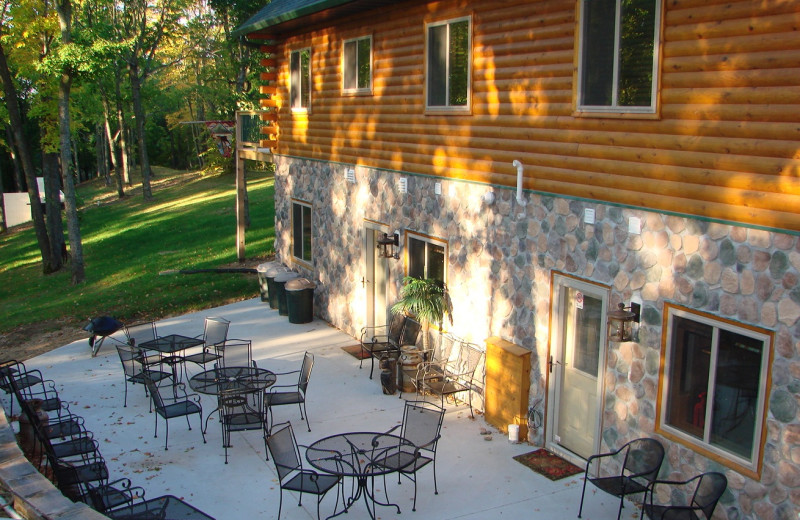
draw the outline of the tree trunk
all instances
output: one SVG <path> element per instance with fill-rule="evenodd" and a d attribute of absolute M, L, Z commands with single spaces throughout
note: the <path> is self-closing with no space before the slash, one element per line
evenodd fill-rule
<path fill-rule="evenodd" d="M 7 140 L 13 165 L 15 185 L 11 187 L 13 192 L 21 192 L 25 191 L 26 184 L 24 179 L 24 175 L 17 150 L 12 129 L 10 125 L 6 125 L 6 132 Z"/>
<path fill-rule="evenodd" d="M 109 116 L 109 103 L 105 93 L 102 97 L 104 120 L 104 125 L 110 161 L 114 170 L 117 187 L 118 196 L 121 200 L 125 196 L 123 183 L 122 164 L 123 161 L 117 156 L 117 150 L 121 147 L 115 147 Z M 121 128 L 117 135 L 122 140 L 122 130 Z"/>
<path fill-rule="evenodd" d="M 59 120 L 59 130 L 62 174 L 64 187 L 68 235 L 70 246 L 70 260 L 72 275 L 72 283 L 76 285 L 82 283 L 85 279 L 85 272 L 79 223 L 76 204 L 76 196 L 73 178 L 68 169 L 71 163 L 70 132 L 70 116 L 69 103 L 72 77 L 69 69 L 63 71 L 60 77 L 58 106 Z M 71 40 L 71 5 L 70 0 L 63 0 L 56 5 L 60 24 L 63 44 L 69 44 Z"/>
<path fill-rule="evenodd" d="M 62 254 L 64 250 L 64 241 L 63 224 L 61 214 L 61 202 L 60 198 L 61 184 L 59 169 L 59 155 L 53 151 L 48 153 L 42 153 L 42 171 L 44 180 L 45 198 L 45 214 L 51 253 L 51 263 L 53 271 L 59 271 L 63 266 L 64 260 Z"/>
<path fill-rule="evenodd" d="M 144 123 L 145 115 L 141 100 L 141 79 L 139 75 L 138 65 L 134 62 L 129 62 L 129 74 L 134 112 L 136 121 L 137 137 L 139 148 L 140 167 L 142 178 L 143 196 L 144 200 L 148 201 L 152 199 L 152 194 L 150 180 L 152 175 L 146 145 L 144 130 Z"/>
<path fill-rule="evenodd" d="M 4 187 L 2 177 L 2 172 L 0 172 L 0 234 L 7 232 L 7 227 L 5 214 L 4 197 Z"/>
<path fill-rule="evenodd" d="M 34 228 L 41 255 L 43 266 L 43 272 L 47 274 L 52 272 L 50 246 L 38 191 L 36 176 L 24 130 L 22 113 L 19 106 L 17 93 L 2 44 L 0 44 L 0 79 L 2 79 L 5 101 L 14 135 L 14 139 L 26 178 Z"/>

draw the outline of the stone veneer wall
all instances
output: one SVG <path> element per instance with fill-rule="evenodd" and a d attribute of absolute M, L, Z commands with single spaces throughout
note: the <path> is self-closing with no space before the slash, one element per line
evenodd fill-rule
<path fill-rule="evenodd" d="M 776 331 L 762 481 L 753 481 L 678 444 L 663 440 L 668 449 L 662 477 L 683 477 L 714 469 L 726 473 L 730 487 L 714 517 L 733 519 L 796 519 L 800 503 L 800 342 L 800 242 L 796 236 L 525 192 L 525 205 L 517 203 L 514 190 L 464 182 L 276 156 L 276 245 L 280 258 L 291 265 L 291 199 L 299 199 L 313 204 L 313 270 L 294 265 L 320 283 L 315 293 L 315 313 L 355 337 L 364 323 L 366 302 L 361 282 L 364 272 L 363 248 L 365 220 L 386 224 L 390 230 L 413 231 L 448 241 L 448 285 L 454 305 L 453 332 L 480 344 L 493 334 L 532 350 L 531 402 L 545 395 L 549 326 L 551 272 L 558 271 L 610 286 L 612 303 L 641 300 L 643 311 L 638 343 L 608 344 L 602 442 L 605 450 L 637 437 L 654 435 L 663 305 L 667 301 Z M 389 303 L 395 299 L 404 274 L 404 262 L 390 260 Z M 628 233 L 629 218 L 641 218 L 641 234 Z M 584 209 L 595 209 L 596 224 L 583 224 Z M 399 177 L 407 177 L 408 193 L 401 195 L 396 187 Z M 356 183 L 346 182 L 345 169 L 355 167 Z M 492 190 L 496 201 L 487 205 L 482 196 Z M 541 430 L 528 439 L 539 445 L 543 442 Z M 434 192 L 436 182 L 441 182 L 441 196 Z"/>

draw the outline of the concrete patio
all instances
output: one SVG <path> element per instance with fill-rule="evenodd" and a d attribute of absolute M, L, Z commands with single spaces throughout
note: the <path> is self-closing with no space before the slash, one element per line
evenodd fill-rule
<path fill-rule="evenodd" d="M 154 418 L 142 386 L 129 386 L 128 405 L 123 409 L 124 382 L 121 365 L 113 341 L 107 339 L 96 358 L 91 358 L 87 340 L 81 340 L 25 362 L 28 368 L 37 368 L 54 381 L 73 412 L 84 417 L 111 469 L 112 478 L 127 477 L 146 489 L 149 498 L 168 493 L 182 498 L 219 520 L 277 517 L 279 490 L 273 462 L 265 460 L 265 447 L 260 431 L 233 433 L 228 462 L 225 466 L 219 422 L 212 416 L 204 445 L 196 415 L 190 432 L 182 418 L 170 420 L 169 451 L 164 451 L 164 422 L 159 418 L 159 438 L 153 438 Z M 229 337 L 253 340 L 253 355 L 259 366 L 279 373 L 299 368 L 305 350 L 316 355 L 309 391 L 308 410 L 312 432 L 308 433 L 295 406 L 279 407 L 275 412 L 277 422 L 291 420 L 300 444 L 308 444 L 324 436 L 345 431 L 385 431 L 401 422 L 404 400 L 383 394 L 377 377 L 368 379 L 368 365 L 359 371 L 358 361 L 340 348 L 358 343 L 355 339 L 320 320 L 301 325 L 293 324 L 258 298 L 158 322 L 160 335 L 175 333 L 194 336 L 202 333 L 204 316 L 221 316 L 231 321 Z M 438 496 L 433 494 L 432 468 L 425 468 L 419 475 L 417 511 L 412 513 L 413 484 L 405 478 L 399 487 L 390 477 L 389 496 L 403 508 L 400 516 L 391 508 L 378 508 L 378 518 L 475 519 L 499 518 L 576 519 L 583 480 L 580 475 L 553 482 L 511 459 L 536 448 L 530 444 L 509 444 L 505 435 L 488 426 L 478 413 L 473 420 L 466 405 L 448 403 L 437 458 Z M 616 519 L 618 500 L 588 488 L 583 519 Z M 316 519 L 314 496 L 304 497 L 303 506 L 298 508 L 296 497 L 285 493 L 281 519 Z M 344 517 L 353 520 L 369 517 L 361 501 Z M 323 518 L 334 511 L 335 493 L 324 498 L 321 508 Z M 639 518 L 639 509 L 627 502 L 622 518 Z M 204 416 L 215 407 L 215 397 L 203 395 Z M 482 427 L 493 431 L 491 442 L 479 433 Z"/>

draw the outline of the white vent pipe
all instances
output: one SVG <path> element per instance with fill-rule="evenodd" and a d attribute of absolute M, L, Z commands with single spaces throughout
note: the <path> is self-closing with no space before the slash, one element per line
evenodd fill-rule
<path fill-rule="evenodd" d="M 517 193 L 516 197 L 517 203 L 521 205 L 525 205 L 525 201 L 522 196 L 523 174 L 523 170 L 524 168 L 522 164 L 519 160 L 514 160 L 511 165 L 517 168 Z"/>

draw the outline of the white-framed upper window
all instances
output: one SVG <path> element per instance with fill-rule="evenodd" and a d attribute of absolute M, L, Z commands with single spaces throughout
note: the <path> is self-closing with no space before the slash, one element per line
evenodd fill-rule
<path fill-rule="evenodd" d="M 343 91 L 349 93 L 369 93 L 372 89 L 372 36 L 365 36 L 344 41 L 343 46 Z"/>
<path fill-rule="evenodd" d="M 311 48 L 305 48 L 292 51 L 290 57 L 290 103 L 292 111 L 309 111 L 311 104 Z"/>
<path fill-rule="evenodd" d="M 425 279 L 429 278 L 438 280 L 446 283 L 447 254 L 447 242 L 422 235 L 408 233 L 407 240 L 408 276 Z"/>
<path fill-rule="evenodd" d="M 762 454 L 769 389 L 771 354 L 774 334 L 766 329 L 748 326 L 676 305 L 667 303 L 665 307 L 666 325 L 664 352 L 659 382 L 659 411 L 656 428 L 658 432 L 744 474 L 760 478 Z"/>
<path fill-rule="evenodd" d="M 451 110 L 462 111 L 469 110 L 471 94 L 471 16 L 451 20 L 426 24 L 426 46 L 427 52 L 426 75 L 426 108 L 436 110 Z"/>
<path fill-rule="evenodd" d="M 297 200 L 292 200 L 292 256 L 297 260 L 308 263 L 312 263 L 312 208 L 309 203 Z"/>
<path fill-rule="evenodd" d="M 577 103 L 578 109 L 583 111 L 612 112 L 655 113 L 658 70 L 659 39 L 661 20 L 661 0 L 579 0 L 581 28 L 579 34 L 578 98 Z"/>

